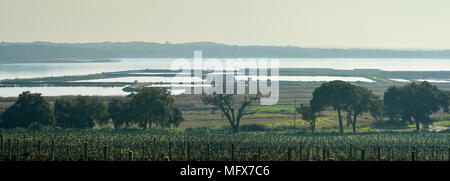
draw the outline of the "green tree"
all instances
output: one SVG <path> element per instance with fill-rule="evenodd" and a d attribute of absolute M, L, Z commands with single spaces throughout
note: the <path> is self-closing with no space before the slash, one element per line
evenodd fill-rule
<path fill-rule="evenodd" d="M 67 99 L 63 97 L 56 100 L 54 106 L 54 113 L 56 125 L 57 126 L 68 128 L 72 127 L 71 122 L 71 114 L 70 110 L 72 107 L 72 101 Z"/>
<path fill-rule="evenodd" d="M 108 108 L 106 103 L 96 97 L 91 97 L 89 108 L 91 109 L 90 111 L 93 120 L 101 127 L 105 126 L 108 123 L 109 119 L 109 114 L 107 108 Z"/>
<path fill-rule="evenodd" d="M 369 112 L 372 117 L 377 121 L 382 120 L 384 118 L 383 107 L 383 102 L 379 97 L 375 97 L 375 101 L 374 99 L 369 109 Z"/>
<path fill-rule="evenodd" d="M 113 123 L 115 129 L 117 129 L 123 126 L 124 126 L 128 129 L 135 121 L 136 114 L 132 108 L 131 110 L 131 104 L 129 100 L 114 99 L 108 103 L 108 109 L 109 115 Z"/>
<path fill-rule="evenodd" d="M 52 111 L 49 104 L 45 98 L 40 95 L 42 94 L 36 93 L 30 93 L 29 91 L 25 91 L 19 95 L 18 100 L 2 114 L 2 118 L 0 123 L 0 127 L 6 128 L 23 127 L 28 127 L 33 124 L 36 124 L 40 126 L 52 125 L 53 121 Z"/>
<path fill-rule="evenodd" d="M 308 106 L 301 104 L 300 107 L 298 107 L 297 106 L 296 111 L 301 114 L 302 118 L 302 120 L 306 121 L 309 125 L 310 129 L 313 135 L 314 133 L 315 135 L 316 122 L 318 110 L 314 110 L 312 106 Z"/>
<path fill-rule="evenodd" d="M 449 96 L 447 92 L 440 90 L 434 85 L 433 85 L 428 82 L 423 82 L 419 84 L 413 83 L 409 84 L 402 87 L 393 87 L 389 88 L 385 94 L 385 98 L 384 103 L 385 107 L 385 111 L 389 113 L 393 117 L 401 117 L 403 121 L 414 122 L 416 125 L 416 130 L 420 130 L 420 124 L 422 124 L 422 127 L 426 129 L 432 122 L 429 116 L 434 113 L 442 109 L 445 113 L 449 113 Z M 395 97 L 391 95 L 396 95 Z"/>
<path fill-rule="evenodd" d="M 202 100 L 206 105 L 210 105 L 213 107 L 213 111 L 220 110 L 223 115 L 227 118 L 231 127 L 235 132 L 239 132 L 240 122 L 244 116 L 256 114 L 257 110 L 250 109 L 252 105 L 257 102 L 262 98 L 260 93 L 253 95 L 247 94 L 243 96 L 242 101 L 240 101 L 236 98 L 234 98 L 234 94 L 218 94 L 215 92 L 212 94 L 208 94 L 202 93 Z"/>
<path fill-rule="evenodd" d="M 356 94 L 355 96 L 354 94 L 354 101 L 350 103 L 347 107 L 347 122 L 352 125 L 352 128 L 353 132 L 356 132 L 356 128 L 357 118 L 362 114 L 367 112 L 371 112 L 371 114 L 378 117 L 380 109 L 380 101 L 378 97 L 372 93 L 372 91 L 367 88 L 359 86 L 355 86 Z"/>
<path fill-rule="evenodd" d="M 127 104 L 123 101 L 119 99 L 112 99 L 108 104 L 108 109 L 109 115 L 113 123 L 115 129 L 117 129 L 124 125 L 125 123 L 125 113 L 124 115 L 126 105 L 124 104 Z"/>
<path fill-rule="evenodd" d="M 384 94 L 383 103 L 384 101 L 383 108 L 384 116 L 388 117 L 391 121 L 396 119 L 400 116 L 402 104 L 401 100 L 402 94 L 402 90 L 400 87 L 394 86 L 390 86 Z"/>
<path fill-rule="evenodd" d="M 134 109 L 132 105 L 131 101 L 125 101 L 123 105 L 122 106 L 122 111 L 123 121 L 127 129 L 131 127 L 132 124 L 137 123 L 139 119 L 138 118 L 138 114 L 137 110 Z"/>
<path fill-rule="evenodd" d="M 185 120 L 181 111 L 178 107 L 172 106 L 172 110 L 171 115 L 169 121 L 168 120 L 169 126 L 171 123 L 175 127 L 177 128 L 180 124 L 181 122 L 185 121 Z"/>
<path fill-rule="evenodd" d="M 130 94 L 131 99 L 130 106 L 134 113 L 133 117 L 138 120 L 138 125 L 145 130 L 148 125 L 151 130 L 153 123 L 164 126 L 169 119 L 171 114 L 171 107 L 174 101 L 173 97 L 168 89 L 164 88 L 150 87 L 152 88 L 146 88 L 139 90 L 137 94 Z"/>
<path fill-rule="evenodd" d="M 350 83 L 342 81 L 329 81 L 331 82 L 324 83 L 313 91 L 313 98 L 311 101 L 312 107 L 317 107 L 313 109 L 322 109 L 326 107 L 331 106 L 338 114 L 339 127 L 339 131 L 342 135 L 344 133 L 342 119 L 342 111 L 347 110 L 348 107 L 356 101 L 356 94 L 357 96 L 356 86 Z"/>
<path fill-rule="evenodd" d="M 96 122 L 100 126 L 105 125 L 109 119 L 106 104 L 102 101 L 95 97 L 83 96 L 79 96 L 74 99 L 62 98 L 58 99 L 55 103 L 55 109 L 54 111 L 57 118 L 57 125 L 64 127 L 77 128 L 90 128 L 94 127 Z"/>

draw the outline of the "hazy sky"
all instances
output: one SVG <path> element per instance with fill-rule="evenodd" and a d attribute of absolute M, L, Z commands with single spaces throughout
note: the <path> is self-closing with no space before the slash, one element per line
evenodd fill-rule
<path fill-rule="evenodd" d="M 211 41 L 229 44 L 242 45 L 288 45 L 314 47 L 366 47 L 389 48 L 440 48 L 450 49 L 450 1 L 446 0 L 221 0 L 62 0 L 0 0 L 0 41 L 26 42 L 31 41 L 76 42 L 123 41 L 141 41 L 162 42 L 169 41 L 173 43 L 201 41 Z"/>

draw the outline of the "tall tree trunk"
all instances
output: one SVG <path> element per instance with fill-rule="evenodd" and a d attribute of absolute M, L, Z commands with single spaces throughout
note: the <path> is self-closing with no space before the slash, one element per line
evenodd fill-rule
<path fill-rule="evenodd" d="M 414 118 L 416 125 L 416 130 L 419 131 L 420 131 L 420 125 L 419 121 L 415 116 Z"/>
<path fill-rule="evenodd" d="M 234 128 L 234 124 L 233 119 L 235 118 L 232 118 L 230 114 L 228 113 L 230 112 L 226 112 L 225 109 L 221 108 L 221 109 L 223 113 L 226 117 L 229 122 L 230 125 L 233 130 Z"/>
<path fill-rule="evenodd" d="M 147 122 L 149 122 L 145 119 L 144 121 L 143 130 L 146 130 L 147 126 Z"/>
<path fill-rule="evenodd" d="M 240 131 L 239 130 L 240 124 L 240 117 L 238 117 L 236 121 L 236 132 Z"/>
<path fill-rule="evenodd" d="M 233 123 L 232 128 L 234 132 L 238 132 L 238 126 L 235 121 L 234 124 Z"/>
<path fill-rule="evenodd" d="M 358 114 L 354 113 L 352 124 L 353 132 L 356 133 L 356 125 L 357 115 Z"/>
<path fill-rule="evenodd" d="M 232 120 L 233 118 L 233 128 L 234 132 L 237 132 L 238 130 L 238 125 L 237 118 L 234 112 L 234 109 L 230 109 Z"/>
<path fill-rule="evenodd" d="M 337 109 L 339 122 L 339 128 L 340 134 L 343 134 L 344 133 L 342 119 L 341 109 L 339 109 L 341 108 Z"/>

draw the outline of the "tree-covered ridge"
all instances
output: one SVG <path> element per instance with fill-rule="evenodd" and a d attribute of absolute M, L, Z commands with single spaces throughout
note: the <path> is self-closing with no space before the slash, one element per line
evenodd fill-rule
<path fill-rule="evenodd" d="M 44 42 L 22 43 L 12 43 L 2 42 L 0 45 L 0 62 L 29 61 L 60 59 L 87 59 L 110 58 L 192 58 L 194 50 L 203 50 L 203 57 L 214 57 L 218 58 L 231 57 L 265 57 L 288 58 L 450 58 L 450 50 L 400 50 L 378 49 L 363 49 L 355 48 L 349 49 L 327 48 L 307 48 L 292 46 L 243 46 L 229 45 L 210 42 L 199 42 L 174 44 L 168 43 L 163 44 L 150 42 L 113 42 L 91 43 L 54 43 Z"/>

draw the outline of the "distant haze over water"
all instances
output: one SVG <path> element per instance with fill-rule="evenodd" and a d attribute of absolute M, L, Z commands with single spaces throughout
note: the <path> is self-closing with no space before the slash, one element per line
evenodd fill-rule
<path fill-rule="evenodd" d="M 44 77 L 71 75 L 81 75 L 131 70 L 156 69 L 170 69 L 171 62 L 175 59 L 167 58 L 124 58 L 119 62 L 106 62 L 84 63 L 36 63 L 14 64 L 0 64 L 0 80 L 6 79 Z M 280 58 L 280 68 L 318 68 L 345 69 L 349 70 L 354 69 L 377 69 L 389 71 L 450 71 L 450 59 L 365 59 L 331 58 Z"/>

